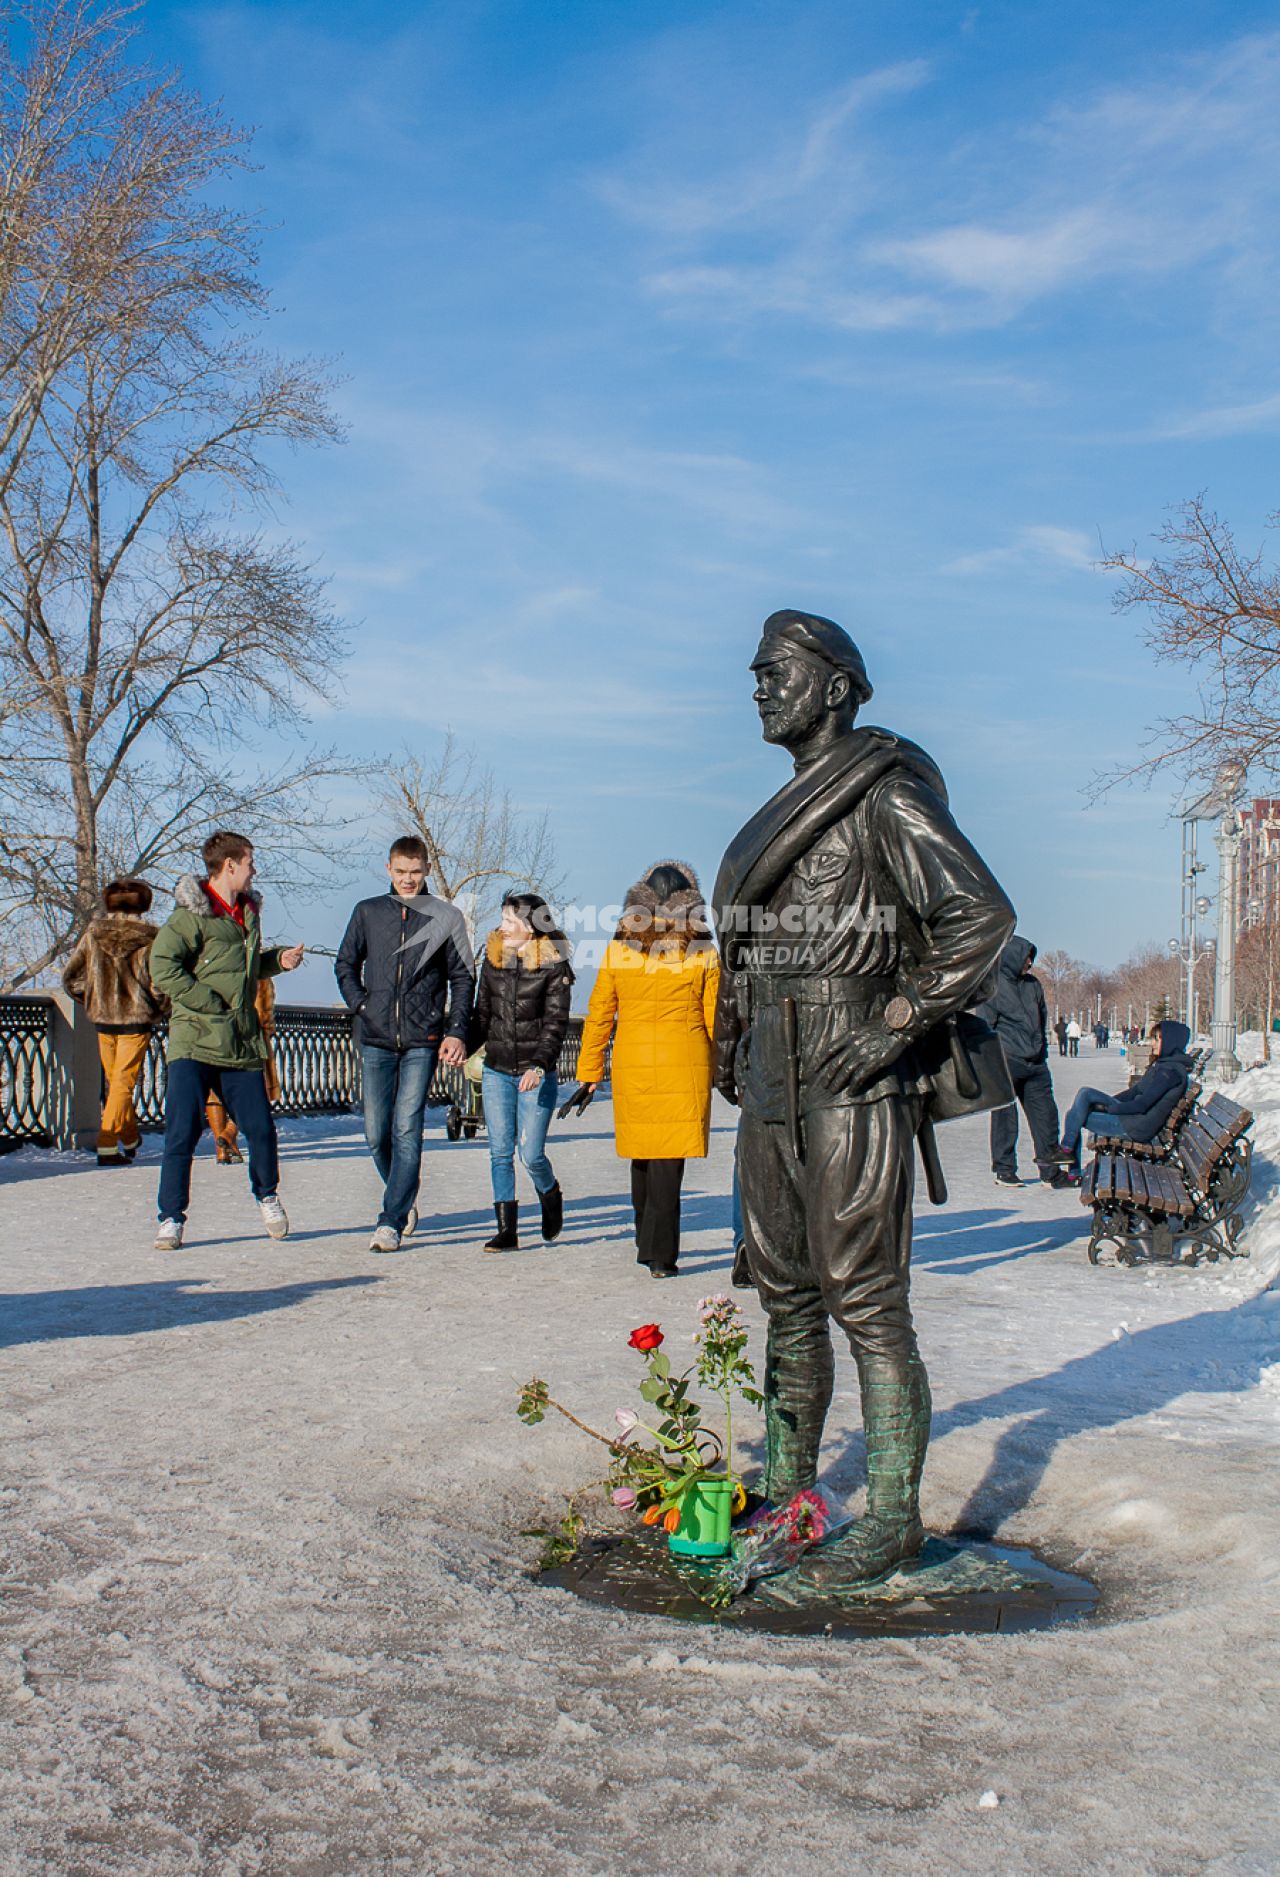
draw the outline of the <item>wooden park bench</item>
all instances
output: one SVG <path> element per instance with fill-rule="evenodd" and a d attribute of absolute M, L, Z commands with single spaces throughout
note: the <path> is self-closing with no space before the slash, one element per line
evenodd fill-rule
<path fill-rule="evenodd" d="M 1202 1255 L 1211 1261 L 1239 1255 L 1237 1243 L 1242 1228 L 1241 1207 L 1251 1179 L 1252 1142 L 1247 1138 L 1253 1114 L 1218 1092 L 1202 1108 L 1193 1103 L 1184 1109 L 1175 1128 L 1173 1113 L 1162 1132 L 1168 1137 L 1164 1156 L 1134 1153 L 1135 1144 L 1100 1139 L 1095 1158 L 1082 1179 L 1080 1201 L 1094 1209 L 1088 1252 L 1090 1263 L 1099 1264 L 1103 1245 L 1112 1244 L 1118 1262 L 1129 1266 L 1143 1260 L 1196 1264 Z"/>
<path fill-rule="evenodd" d="M 1125 1141 L 1117 1139 L 1109 1139 L 1106 1148 L 1143 1159 L 1166 1161 L 1174 1151 L 1183 1126 L 1191 1119 L 1201 1092 L 1201 1085 L 1193 1080 L 1189 1082 L 1185 1091 L 1152 1141 Z"/>

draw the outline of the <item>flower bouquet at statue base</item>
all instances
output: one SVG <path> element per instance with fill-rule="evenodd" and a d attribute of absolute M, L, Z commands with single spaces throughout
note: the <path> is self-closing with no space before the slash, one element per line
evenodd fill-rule
<path fill-rule="evenodd" d="M 791 1569 L 805 1553 L 829 1535 L 831 1514 L 824 1498 L 812 1488 L 799 1491 L 790 1501 L 776 1508 L 765 1501 L 732 1533 L 729 1549 L 712 1568 L 707 1585 L 707 1600 L 719 1605 L 727 1603 L 747 1590 L 753 1582 Z"/>
<path fill-rule="evenodd" d="M 747 1354 L 748 1333 L 738 1305 L 723 1292 L 701 1300 L 698 1327 L 691 1338 L 696 1354 L 689 1367 L 677 1374 L 663 1346 L 667 1339 L 658 1323 L 645 1324 L 632 1331 L 627 1341 L 647 1362 L 639 1388 L 643 1412 L 619 1407 L 611 1435 L 592 1429 L 551 1396 L 546 1383 L 535 1377 L 521 1391 L 517 1411 L 527 1425 L 537 1424 L 551 1408 L 606 1447 L 610 1456 L 609 1474 L 571 1496 L 568 1514 L 556 1531 L 537 1533 L 547 1540 L 543 1563 L 561 1563 L 574 1553 L 586 1522 L 577 1502 L 598 1487 L 607 1489 L 616 1508 L 638 1512 L 645 1524 L 664 1528 L 671 1556 L 701 1565 L 729 1558 L 733 1542 L 732 1519 L 746 1508 L 747 1493 L 733 1466 L 733 1418 L 735 1399 L 757 1408 L 763 1404 Z M 724 1436 L 704 1425 L 696 1384 L 718 1397 L 723 1412 Z"/>

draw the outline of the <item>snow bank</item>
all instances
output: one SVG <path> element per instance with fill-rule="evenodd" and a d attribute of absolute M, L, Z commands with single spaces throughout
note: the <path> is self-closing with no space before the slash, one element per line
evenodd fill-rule
<path fill-rule="evenodd" d="M 1255 1116 L 1253 1174 L 1250 1192 L 1245 1210 L 1246 1226 L 1245 1243 L 1248 1249 L 1248 1279 L 1273 1283 L 1280 1275 L 1280 1060 L 1269 1065 L 1252 1068 L 1224 1091 L 1231 1099 L 1250 1109 Z"/>

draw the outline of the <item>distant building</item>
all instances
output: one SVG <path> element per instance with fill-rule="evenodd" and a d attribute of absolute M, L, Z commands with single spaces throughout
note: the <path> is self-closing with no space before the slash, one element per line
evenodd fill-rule
<path fill-rule="evenodd" d="M 1241 833 L 1238 900 L 1239 928 L 1242 933 L 1252 926 L 1280 923 L 1280 799 L 1256 799 L 1241 811 Z"/>

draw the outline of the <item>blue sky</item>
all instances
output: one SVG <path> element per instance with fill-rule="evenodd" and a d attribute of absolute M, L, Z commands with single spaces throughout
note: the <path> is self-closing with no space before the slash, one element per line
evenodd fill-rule
<path fill-rule="evenodd" d="M 1178 705 L 1186 679 L 1153 664 L 1094 563 L 1101 549 L 1150 540 L 1167 506 L 1202 489 L 1250 543 L 1279 502 L 1280 38 L 1273 10 L 1250 6 L 733 4 L 177 6 L 155 0 L 145 14 L 145 47 L 258 131 L 244 195 L 268 220 L 262 271 L 275 296 L 274 346 L 337 358 L 346 447 L 290 461 L 281 523 L 326 569 L 357 648 L 341 705 L 317 729 L 362 755 L 437 746 L 446 726 L 476 745 L 523 801 L 549 809 L 573 900 L 610 901 L 656 857 L 687 855 L 709 878 L 728 837 L 789 770 L 759 741 L 746 667 L 764 614 L 790 604 L 830 614 L 860 641 L 877 693 L 867 715 L 922 741 L 944 768 L 959 819 L 998 871 L 1030 936 L 1106 963 L 1177 930 L 1177 840 L 1166 792 L 1124 792 L 1090 808 L 1082 792 L 1093 772 L 1134 755 L 1147 722 Z M 368 873 L 294 923 L 331 944 L 349 896 L 377 887 L 377 854 Z"/>

